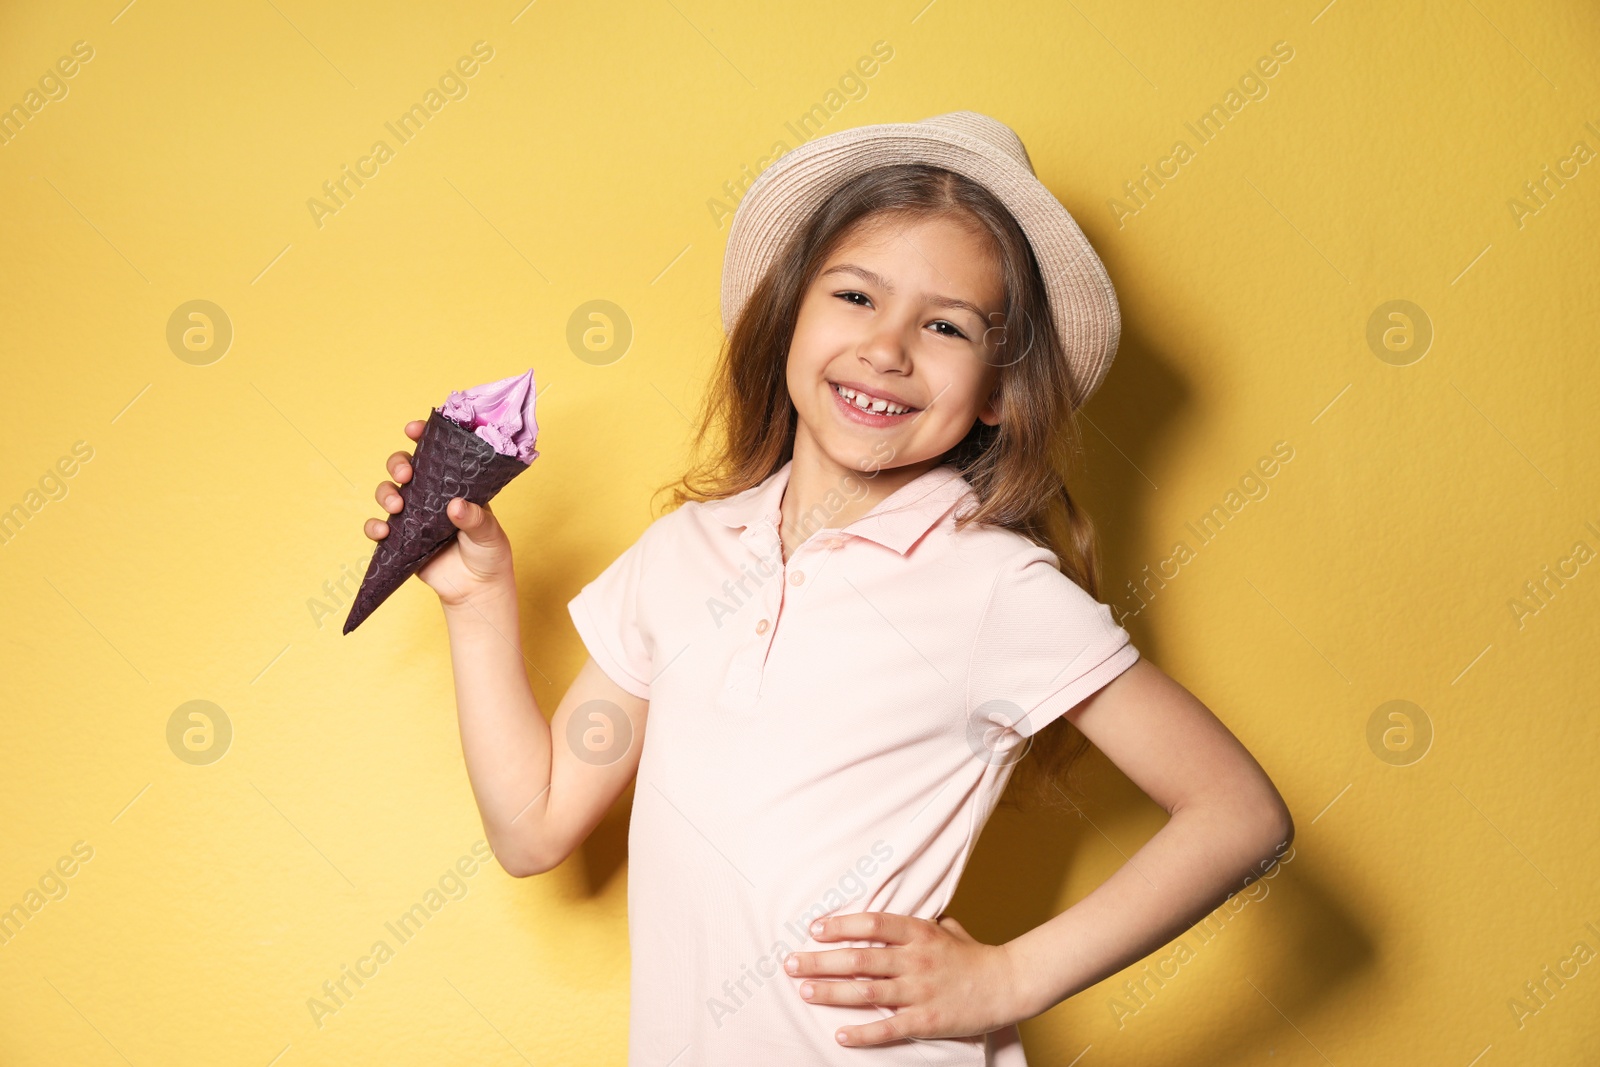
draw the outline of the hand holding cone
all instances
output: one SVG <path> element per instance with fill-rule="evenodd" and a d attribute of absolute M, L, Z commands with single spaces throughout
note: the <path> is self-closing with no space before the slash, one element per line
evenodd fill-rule
<path fill-rule="evenodd" d="M 411 461 L 413 477 L 398 489 L 403 507 L 389 521 L 389 534 L 378 543 L 343 628 L 345 635 L 353 631 L 408 578 L 455 540 L 460 532 L 446 513 L 450 500 L 458 496 L 478 505 L 486 504 L 539 454 L 531 446 L 537 428 L 532 418 L 533 393 L 531 368 L 525 375 L 462 393 L 452 393 L 444 409 L 460 411 L 471 404 L 456 403 L 461 398 L 480 400 L 490 390 L 509 388 L 526 380 L 525 398 L 519 405 L 495 407 L 493 421 L 484 416 L 477 427 L 469 427 L 435 409 L 431 411 Z M 517 451 L 520 455 L 504 455 L 490 440 Z"/>

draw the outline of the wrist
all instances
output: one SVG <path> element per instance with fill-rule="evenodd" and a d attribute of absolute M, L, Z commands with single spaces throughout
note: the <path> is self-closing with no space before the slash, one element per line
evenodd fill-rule
<path fill-rule="evenodd" d="M 458 598 L 440 596 L 440 602 L 447 621 L 477 617 L 486 613 L 502 611 L 509 608 L 514 613 L 517 603 L 517 590 L 514 578 L 508 576 L 489 583 L 478 585 L 466 591 Z"/>
<path fill-rule="evenodd" d="M 1009 992 L 1007 1012 L 1014 1023 L 1041 1015 L 1059 1002 L 1045 985 L 1046 977 L 1042 969 L 1029 960 L 1025 949 L 1014 940 L 997 946 L 1005 953 L 1010 973 L 1006 985 Z"/>

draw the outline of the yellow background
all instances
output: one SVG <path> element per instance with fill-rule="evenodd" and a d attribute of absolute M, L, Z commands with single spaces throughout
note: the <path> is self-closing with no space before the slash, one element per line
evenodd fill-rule
<path fill-rule="evenodd" d="M 1600 624 L 1600 563 L 1592 561 L 1520 622 L 1511 603 L 1581 541 L 1600 551 L 1596 432 L 1600 162 L 1590 162 L 1521 224 L 1508 203 L 1581 142 L 1600 151 L 1600 35 L 1588 4 L 1237 5 L 904 3 L 326 4 L 279 1 L 8 4 L 0 23 L 0 106 L 18 102 L 81 39 L 95 53 L 0 151 L 6 420 L 0 427 L 0 509 L 21 503 L 78 440 L 94 452 L 0 551 L 5 691 L 0 908 L 18 902 L 81 840 L 94 854 L 0 951 L 0 1061 L 10 1064 L 622 1063 L 626 1043 L 625 800 L 568 864 L 527 881 L 485 867 L 320 1028 L 306 1006 L 483 836 L 460 755 L 443 622 L 431 592 L 412 582 L 351 637 L 307 605 L 370 553 L 360 528 L 402 425 L 457 388 L 537 368 L 542 458 L 495 503 L 517 548 L 526 653 L 540 704 L 551 710 L 583 657 L 564 604 L 650 521 L 650 489 L 676 472 L 719 337 L 718 282 L 726 231 L 708 205 L 880 40 L 894 52 L 823 131 L 971 108 L 1009 122 L 1107 263 L 1125 313 L 1117 365 L 1086 411 L 1089 473 L 1081 491 L 1105 533 L 1104 599 L 1128 611 L 1127 585 L 1188 539 L 1195 554 L 1128 624 L 1138 647 L 1212 706 L 1266 766 L 1297 816 L 1293 859 L 1217 914 L 1221 932 L 1136 1001 L 1122 990 L 1144 962 L 1022 1025 L 1032 1062 L 1093 1065 L 1579 1064 L 1600 1038 L 1600 964 L 1591 961 L 1520 1022 L 1508 1002 L 1582 943 L 1600 951 L 1594 644 Z M 1084 818 L 1004 812 L 991 823 L 953 910 L 987 941 L 1013 937 L 1084 895 L 1162 824 L 1160 811 L 1097 756 Z M 480 39 L 494 57 L 338 211 L 317 225 L 307 204 Z M 224 308 L 235 337 L 221 360 L 193 366 L 167 346 L 168 317 L 196 298 Z M 567 346 L 568 316 L 595 298 L 616 302 L 635 330 L 624 358 L 596 366 Z M 168 749 L 167 720 L 191 699 L 222 707 L 234 732 L 224 758 L 196 767 Z M 1367 345 L 1368 318 L 1398 298 L 1422 308 L 1434 336 L 1423 358 L 1396 367 Z M 1294 55 L 1205 147 L 1185 130 L 1281 40 Z M 1208 545 L 1186 531 L 1281 440 L 1295 453 Z M 1433 733 L 1425 755 L 1369 742 L 1368 721 L 1389 700 L 1412 701 Z M 1108 203 L 1181 138 L 1195 157 L 1121 225 Z"/>

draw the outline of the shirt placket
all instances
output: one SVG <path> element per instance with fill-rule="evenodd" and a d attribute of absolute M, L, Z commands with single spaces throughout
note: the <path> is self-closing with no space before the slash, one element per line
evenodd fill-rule
<path fill-rule="evenodd" d="M 743 615 L 737 646 L 731 659 L 723 694 L 724 701 L 736 710 L 750 710 L 759 698 L 766 667 L 783 612 L 790 599 L 790 586 L 797 592 L 807 579 L 807 572 L 822 555 L 837 544 L 836 540 L 813 541 L 797 550 L 786 563 L 782 558 L 781 541 L 775 526 L 767 520 L 747 526 L 740 539 L 773 571 L 764 577 L 747 607 L 755 609 Z"/>
<path fill-rule="evenodd" d="M 721 697 L 725 709 L 737 712 L 746 712 L 752 709 L 759 694 L 760 678 L 782 603 L 782 573 L 781 552 L 775 528 L 766 520 L 747 526 L 740 536 L 741 542 L 752 551 L 757 562 L 751 565 L 749 573 L 757 583 L 750 598 L 736 615 L 735 645 Z M 763 567 L 770 572 L 763 576 L 761 572 Z"/>

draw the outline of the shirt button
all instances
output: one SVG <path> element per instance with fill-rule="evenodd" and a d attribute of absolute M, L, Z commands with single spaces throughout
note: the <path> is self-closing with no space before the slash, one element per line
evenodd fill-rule
<path fill-rule="evenodd" d="M 756 632 L 759 634 L 764 634 L 770 625 L 767 619 L 761 619 L 756 626 Z"/>
<path fill-rule="evenodd" d="M 791 584 L 798 585 L 804 581 L 804 572 L 796 571 L 791 573 L 789 580 Z"/>

